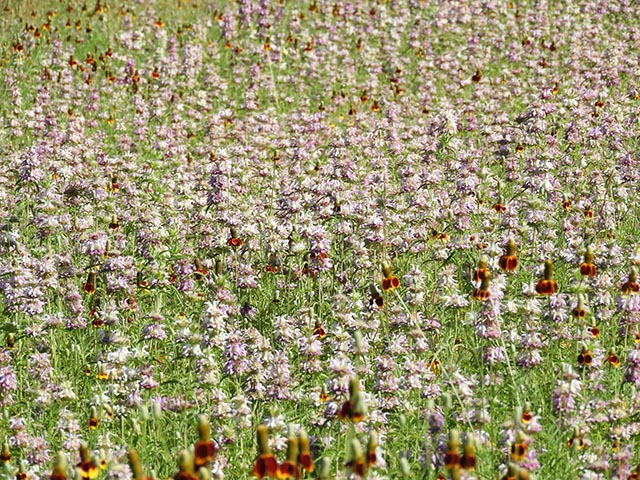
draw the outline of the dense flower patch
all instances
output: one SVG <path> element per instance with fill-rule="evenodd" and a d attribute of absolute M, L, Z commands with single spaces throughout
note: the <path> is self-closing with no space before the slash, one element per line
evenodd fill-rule
<path fill-rule="evenodd" d="M 245 478 L 530 478 L 631 479 L 640 477 L 640 316 L 638 231 L 640 180 L 638 143 L 640 8 L 633 1 L 527 2 L 377 0 L 88 2 L 54 1 L 2 5 L 0 44 L 0 308 L 0 477 L 16 479 Z"/>

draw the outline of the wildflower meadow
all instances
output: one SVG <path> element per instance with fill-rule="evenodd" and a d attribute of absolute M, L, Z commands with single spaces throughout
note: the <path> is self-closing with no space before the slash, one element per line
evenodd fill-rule
<path fill-rule="evenodd" d="M 627 0 L 0 0 L 0 480 L 396 479 L 625 480 L 640 479 L 640 2 Z"/>

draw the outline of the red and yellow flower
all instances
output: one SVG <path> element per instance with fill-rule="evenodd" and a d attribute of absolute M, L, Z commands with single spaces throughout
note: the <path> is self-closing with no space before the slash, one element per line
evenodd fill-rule
<path fill-rule="evenodd" d="M 584 261 L 581 263 L 580 268 L 581 275 L 584 277 L 594 278 L 597 274 L 597 270 L 595 264 L 593 263 L 594 257 L 593 249 L 590 245 L 586 251 L 584 255 Z"/>
<path fill-rule="evenodd" d="M 84 292 L 90 295 L 95 293 L 96 287 L 96 273 L 95 271 L 91 271 L 88 275 L 87 281 L 83 284 L 83 292 Z"/>
<path fill-rule="evenodd" d="M 490 295 L 489 289 L 491 276 L 491 272 L 487 269 L 483 269 L 481 283 L 479 287 L 474 289 L 472 295 L 472 299 L 484 301 L 489 299 Z"/>
<path fill-rule="evenodd" d="M 385 292 L 391 290 L 398 288 L 400 284 L 399 279 L 395 276 L 393 274 L 392 270 L 387 262 L 383 262 L 382 265 L 383 280 L 382 281 L 382 287 Z"/>
<path fill-rule="evenodd" d="M 257 457 L 252 471 L 252 475 L 258 478 L 264 478 L 266 477 L 277 478 L 278 470 L 278 463 L 275 456 L 272 452 L 268 442 L 268 429 L 266 425 L 261 424 L 256 428 L 258 448 L 258 457 Z"/>
<path fill-rule="evenodd" d="M 194 446 L 194 463 L 195 469 L 199 469 L 201 467 L 208 467 L 215 457 L 217 453 L 218 449 L 217 447 L 211 439 L 211 429 L 209 421 L 207 417 L 203 415 L 201 415 L 198 420 L 199 439 Z"/>
<path fill-rule="evenodd" d="M 628 276 L 628 280 L 621 287 L 621 292 L 624 294 L 634 294 L 640 292 L 640 287 L 637 281 L 637 276 L 638 272 L 635 266 L 631 268 Z"/>
<path fill-rule="evenodd" d="M 510 237 L 506 245 L 506 250 L 505 254 L 500 257 L 499 262 L 499 267 L 504 271 L 515 271 L 518 265 L 518 260 L 516 254 L 516 242 Z"/>
<path fill-rule="evenodd" d="M 354 423 L 358 423 L 363 420 L 366 415 L 366 408 L 363 396 L 360 391 L 360 383 L 358 377 L 354 377 L 350 380 L 349 389 L 349 398 L 344 403 L 338 413 L 338 417 L 342 420 L 351 419 Z"/>
<path fill-rule="evenodd" d="M 544 267 L 544 275 L 542 279 L 538 281 L 535 287 L 536 292 L 540 295 L 552 295 L 556 293 L 558 289 L 557 283 L 553 278 L 553 261 L 550 259 L 546 259 Z"/>

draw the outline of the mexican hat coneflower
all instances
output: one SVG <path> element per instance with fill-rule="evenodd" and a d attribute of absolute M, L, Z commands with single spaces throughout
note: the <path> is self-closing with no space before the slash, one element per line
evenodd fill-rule
<path fill-rule="evenodd" d="M 95 462 L 92 457 L 91 453 L 86 442 L 82 442 L 79 449 L 81 461 L 78 465 L 81 475 L 83 479 L 93 480 L 99 475 L 99 470 Z M 93 414 L 93 407 L 92 409 L 92 416 Z"/>
<path fill-rule="evenodd" d="M 463 454 L 460 460 L 460 465 L 462 469 L 469 471 L 474 471 L 476 467 L 475 444 L 475 439 L 472 433 L 470 431 L 466 436 L 463 449 Z"/>
<path fill-rule="evenodd" d="M 268 443 L 268 429 L 266 425 L 261 424 L 256 428 L 258 448 L 258 456 L 255 461 L 252 473 L 256 478 L 264 478 L 266 477 L 277 478 L 278 464 L 276 459 Z"/>
<path fill-rule="evenodd" d="M 375 465 L 377 461 L 377 454 L 376 452 L 379 444 L 377 432 L 374 430 L 369 431 L 369 436 L 367 444 L 367 451 L 366 458 L 367 466 L 371 467 Z"/>
<path fill-rule="evenodd" d="M 483 269 L 481 283 L 479 287 L 474 289 L 472 293 L 472 299 L 479 300 L 483 301 L 489 299 L 490 295 L 489 289 L 491 276 L 491 272 L 489 270 Z"/>
<path fill-rule="evenodd" d="M 550 259 L 546 259 L 544 267 L 544 275 L 542 279 L 538 281 L 535 287 L 536 292 L 540 295 L 552 295 L 556 293 L 558 289 L 557 283 L 553 278 L 553 261 Z"/>
<path fill-rule="evenodd" d="M 359 476 L 359 478 L 364 478 L 366 474 L 367 468 L 367 464 L 365 460 L 365 456 L 360 442 L 357 438 L 353 438 L 351 442 L 351 454 L 350 459 L 346 462 L 345 466 L 351 469 L 352 473 Z"/>
<path fill-rule="evenodd" d="M 309 438 L 305 430 L 301 429 L 298 435 L 299 452 L 297 461 L 301 468 L 305 471 L 310 473 L 314 471 L 314 464 L 311 456 L 310 447 L 310 443 Z"/>
<path fill-rule="evenodd" d="M 211 439 L 211 427 L 208 418 L 204 415 L 200 415 L 198 419 L 198 424 L 199 438 L 194 447 L 194 465 L 196 469 L 203 467 L 208 467 L 215 457 L 217 453 L 218 449 L 217 447 Z"/>
<path fill-rule="evenodd" d="M 586 310 L 584 304 L 584 299 L 582 295 L 578 295 L 578 301 L 576 307 L 572 309 L 572 316 L 577 319 L 580 320 L 584 319 L 586 315 Z"/>
<path fill-rule="evenodd" d="M 580 431 L 578 427 L 574 427 L 572 434 L 572 436 L 568 439 L 566 443 L 568 447 L 577 450 L 581 450 L 584 448 L 585 444 Z"/>
<path fill-rule="evenodd" d="M 400 284 L 399 280 L 393 273 L 388 263 L 386 262 L 382 262 L 382 272 L 383 274 L 382 287 L 385 292 L 394 289 L 398 288 Z"/>
<path fill-rule="evenodd" d="M 282 479 L 293 478 L 298 479 L 300 476 L 300 472 L 298 464 L 299 452 L 299 440 L 294 431 L 293 426 L 290 425 L 287 440 L 287 456 L 286 460 L 278 465 L 277 470 L 277 478 Z"/>
<path fill-rule="evenodd" d="M 339 418 L 342 420 L 351 419 L 354 423 L 358 423 L 363 420 L 366 415 L 366 407 L 363 396 L 360 391 L 360 383 L 358 377 L 352 377 L 349 384 L 349 398 L 344 403 L 338 413 Z"/>
<path fill-rule="evenodd" d="M 326 332 L 323 327 L 319 319 L 316 319 L 312 335 L 318 338 L 318 339 L 322 339 L 326 337 Z"/>
<path fill-rule="evenodd" d="M 370 300 L 370 305 L 371 305 L 375 304 L 378 308 L 382 308 L 384 305 L 384 300 L 381 293 L 378 288 L 374 283 L 369 284 Z"/>
<path fill-rule="evenodd" d="M 459 451 L 460 438 L 458 430 L 453 429 L 449 431 L 447 442 L 447 449 L 444 455 L 444 466 L 448 471 L 451 478 L 460 478 L 460 466 L 461 459 Z"/>
<path fill-rule="evenodd" d="M 235 227 L 230 227 L 230 236 L 228 240 L 227 241 L 227 245 L 233 247 L 239 247 L 243 245 L 243 241 L 238 236 L 237 231 Z"/>
<path fill-rule="evenodd" d="M 640 292 L 640 287 L 637 281 L 637 277 L 638 273 L 635 266 L 631 268 L 631 269 L 628 275 L 628 280 L 621 287 L 621 292 L 624 294 L 632 294 Z"/>
<path fill-rule="evenodd" d="M 475 282 L 481 282 L 484 277 L 484 273 L 488 271 L 488 257 L 485 255 L 483 255 L 479 258 L 477 267 L 473 274 L 472 280 Z"/>
<path fill-rule="evenodd" d="M 589 349 L 585 346 L 583 346 L 580 353 L 578 354 L 577 361 L 579 366 L 584 367 L 589 367 L 592 365 L 593 357 Z"/>
<path fill-rule="evenodd" d="M 619 368 L 621 363 L 620 359 L 616 353 L 615 349 L 613 349 L 609 351 L 609 352 L 606 359 L 607 363 L 615 368 Z"/>
<path fill-rule="evenodd" d="M 9 449 L 9 445 L 7 441 L 3 443 L 2 451 L 0 451 L 0 461 L 4 464 L 11 462 L 12 457 Z"/>
<path fill-rule="evenodd" d="M 92 271 L 88 273 L 88 277 L 87 280 L 83 285 L 83 292 L 84 292 L 90 295 L 95 293 L 96 287 L 96 272 Z"/>
<path fill-rule="evenodd" d="M 518 431 L 515 440 L 512 444 L 510 450 L 510 456 L 511 460 L 515 462 L 519 462 L 523 461 L 526 456 L 528 444 L 527 444 L 525 435 L 522 431 Z"/>
<path fill-rule="evenodd" d="M 200 280 L 209 273 L 207 268 L 202 265 L 202 264 L 199 258 L 195 256 L 194 260 L 194 264 L 195 268 L 194 276 L 196 280 Z"/>
<path fill-rule="evenodd" d="M 585 277 L 593 278 L 596 276 L 597 272 L 595 264 L 593 263 L 594 259 L 594 255 L 592 246 L 588 246 L 586 252 L 585 252 L 583 261 L 580 266 L 580 271 L 582 276 Z"/>
<path fill-rule="evenodd" d="M 194 467 L 194 457 L 188 450 L 184 450 L 180 452 L 178 459 L 178 471 L 173 477 L 174 480 L 198 480 Z"/>
<path fill-rule="evenodd" d="M 98 416 L 97 408 L 95 406 L 91 406 L 90 416 L 88 420 L 88 428 L 91 430 L 96 430 L 100 424 L 100 420 Z"/>
<path fill-rule="evenodd" d="M 508 272 L 515 271 L 518 265 L 518 260 L 516 254 L 516 244 L 513 238 L 509 238 L 509 239 L 506 245 L 506 250 L 505 254 L 500 257 L 499 262 L 499 267 L 503 270 Z"/>
<path fill-rule="evenodd" d="M 59 452 L 56 456 L 54 460 L 53 472 L 49 478 L 51 480 L 66 480 L 67 478 L 68 464 L 65 456 L 63 452 Z"/>

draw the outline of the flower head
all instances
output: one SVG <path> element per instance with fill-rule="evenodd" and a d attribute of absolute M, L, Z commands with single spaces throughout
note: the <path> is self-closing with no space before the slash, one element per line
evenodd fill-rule
<path fill-rule="evenodd" d="M 299 452 L 299 438 L 294 433 L 293 426 L 290 426 L 287 441 L 287 459 L 278 465 L 277 478 L 281 479 L 290 478 L 294 478 L 298 479 L 300 476 L 300 472 L 298 464 Z"/>
<path fill-rule="evenodd" d="M 367 464 L 365 460 L 365 456 L 360 442 L 357 438 L 353 438 L 351 442 L 351 458 L 347 461 L 346 466 L 350 468 L 354 474 L 358 475 L 360 478 L 364 478 L 367 470 Z"/>
<path fill-rule="evenodd" d="M 516 244 L 513 238 L 509 238 L 506 246 L 506 250 L 505 254 L 500 257 L 499 262 L 499 266 L 502 270 L 507 271 L 515 271 L 518 265 L 518 260 L 516 254 Z"/>
<path fill-rule="evenodd" d="M 519 462 L 523 461 L 526 455 L 527 451 L 527 440 L 525 435 L 522 431 L 518 431 L 515 440 L 512 444 L 510 450 L 510 456 L 512 461 Z"/>
<path fill-rule="evenodd" d="M 621 292 L 624 294 L 632 294 L 640 292 L 640 287 L 637 281 L 637 277 L 638 273 L 635 266 L 631 268 L 628 276 L 628 280 L 621 287 Z"/>
<path fill-rule="evenodd" d="M 309 438 L 305 430 L 301 429 L 298 436 L 298 440 L 299 450 L 297 462 L 305 471 L 310 473 L 314 471 L 314 466 L 310 451 L 310 445 Z"/>
<path fill-rule="evenodd" d="M 553 262 L 551 259 L 547 259 L 545 262 L 543 279 L 539 280 L 535 287 L 536 292 L 540 295 L 552 295 L 556 293 L 558 289 L 557 283 L 553 278 Z"/>
<path fill-rule="evenodd" d="M 397 277 L 393 275 L 391 268 L 387 262 L 383 262 L 382 265 L 383 280 L 382 281 L 382 287 L 385 292 L 399 287 L 400 283 Z"/>
<path fill-rule="evenodd" d="M 456 429 L 452 429 L 449 433 L 447 443 L 447 449 L 444 455 L 444 464 L 445 468 L 451 472 L 452 478 L 454 474 L 453 471 L 458 471 L 460 467 L 461 458 L 459 452 L 459 446 L 460 442 L 459 433 Z"/>
<path fill-rule="evenodd" d="M 467 433 L 464 443 L 463 455 L 460 461 L 460 467 L 466 470 L 471 471 L 475 470 L 476 465 L 475 446 L 475 439 L 472 433 Z"/>
<path fill-rule="evenodd" d="M 203 467 L 208 467 L 215 457 L 217 453 L 218 449 L 211 439 L 211 429 L 209 421 L 205 414 L 198 417 L 198 423 L 199 439 L 194 448 L 194 464 L 196 469 Z"/>
<path fill-rule="evenodd" d="M 56 456 L 54 460 L 54 465 L 52 474 L 49 478 L 52 480 L 67 480 L 67 477 L 68 464 L 63 452 L 59 452 Z"/>
<path fill-rule="evenodd" d="M 83 291 L 88 294 L 94 294 L 96 289 L 96 272 L 92 271 L 88 273 L 88 277 L 87 280 L 83 285 Z"/>
<path fill-rule="evenodd" d="M 260 478 L 270 477 L 275 478 L 277 477 L 278 469 L 278 463 L 268 443 L 268 429 L 266 425 L 261 424 L 256 428 L 258 448 L 258 456 L 255 461 L 252 473 L 255 477 Z"/>
<path fill-rule="evenodd" d="M 230 230 L 230 236 L 228 240 L 227 241 L 227 245 L 233 247 L 239 247 L 243 245 L 243 240 L 238 237 L 237 232 L 235 227 L 231 227 Z"/>
<path fill-rule="evenodd" d="M 88 479 L 92 480 L 97 478 L 99 471 L 86 443 L 82 442 L 80 446 L 80 453 L 81 461 L 78 465 L 83 479 L 87 480 Z"/>
<path fill-rule="evenodd" d="M 366 408 L 363 397 L 360 391 L 360 383 L 358 377 L 354 377 L 350 379 L 349 388 L 349 399 L 345 401 L 338 413 L 339 418 L 342 420 L 349 419 L 356 423 L 358 423 L 363 420 L 366 414 Z"/>
<path fill-rule="evenodd" d="M 597 272 L 596 267 L 593 262 L 594 260 L 594 255 L 592 246 L 588 246 L 586 251 L 584 255 L 584 261 L 581 263 L 580 268 L 581 275 L 585 277 L 594 278 Z"/>
<path fill-rule="evenodd" d="M 472 296 L 473 299 L 483 301 L 489 299 L 490 295 L 489 289 L 490 285 L 491 273 L 488 269 L 483 269 L 481 283 L 479 287 L 474 289 Z"/>

